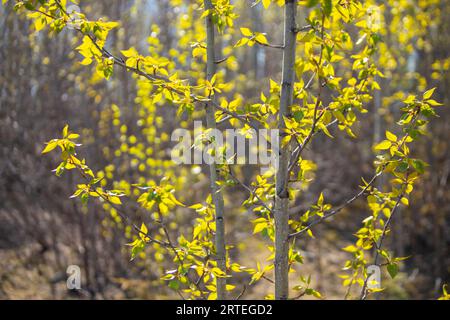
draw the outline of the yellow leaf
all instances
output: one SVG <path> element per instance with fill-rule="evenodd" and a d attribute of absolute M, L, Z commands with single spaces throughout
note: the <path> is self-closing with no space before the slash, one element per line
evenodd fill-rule
<path fill-rule="evenodd" d="M 220 268 L 216 267 L 215 267 L 211 269 L 211 272 L 217 277 L 226 277 L 226 273 L 221 270 Z"/>
<path fill-rule="evenodd" d="M 258 233 L 265 229 L 267 226 L 267 222 L 262 222 L 264 223 L 259 223 L 255 225 L 253 233 L 254 234 Z"/>
<path fill-rule="evenodd" d="M 46 146 L 41 153 L 42 154 L 48 153 L 49 152 L 53 150 L 58 144 L 58 140 L 53 140 L 49 142 L 48 142 Z"/>
<path fill-rule="evenodd" d="M 253 35 L 253 34 L 249 28 L 240 28 L 241 33 L 245 36 L 249 37 Z"/>
<path fill-rule="evenodd" d="M 239 40 L 238 41 L 235 45 L 234 47 L 238 47 L 243 46 L 247 44 L 249 40 L 248 38 L 243 38 Z"/>
<path fill-rule="evenodd" d="M 93 60 L 91 58 L 87 57 L 86 57 L 79 63 L 81 64 L 87 66 L 85 65 L 89 65 L 91 64 Z"/>
<path fill-rule="evenodd" d="M 217 293 L 215 292 L 213 292 L 209 294 L 208 299 L 209 300 L 216 300 L 217 298 Z"/>
<path fill-rule="evenodd" d="M 322 123 L 319 123 L 318 125 L 319 127 L 328 137 L 333 138 L 334 138 L 329 131 L 326 125 Z"/>
<path fill-rule="evenodd" d="M 262 3 L 265 9 L 266 9 L 270 6 L 271 0 L 262 0 Z"/>
<path fill-rule="evenodd" d="M 268 43 L 268 42 L 264 34 L 259 33 L 259 34 L 256 35 L 255 39 L 258 43 L 267 45 Z"/>
<path fill-rule="evenodd" d="M 138 53 L 134 47 L 129 48 L 131 49 L 125 50 L 121 50 L 121 53 L 127 58 L 134 57 L 138 55 Z"/>
<path fill-rule="evenodd" d="M 424 100 L 426 100 L 430 98 L 433 94 L 436 88 L 431 88 L 433 89 L 427 90 L 428 91 L 424 92 L 423 97 Z"/>
<path fill-rule="evenodd" d="M 398 141 L 397 140 L 397 136 L 390 132 L 391 131 L 386 131 L 386 138 L 391 141 L 394 142 Z"/>
<path fill-rule="evenodd" d="M 108 199 L 110 203 L 119 205 L 122 204 L 122 203 L 119 197 L 115 196 L 109 196 Z"/>
<path fill-rule="evenodd" d="M 342 249 L 344 251 L 354 253 L 352 252 L 357 252 L 358 250 L 358 248 L 352 245 L 350 245 Z"/>
<path fill-rule="evenodd" d="M 386 150 L 390 148 L 392 144 L 391 141 L 385 140 L 381 142 L 375 146 L 375 150 Z"/>
<path fill-rule="evenodd" d="M 409 204 L 409 200 L 405 197 L 403 197 L 402 199 L 401 197 L 401 202 L 406 206 L 410 205 Z"/>
<path fill-rule="evenodd" d="M 442 106 L 442 104 L 432 99 L 428 99 L 430 100 L 427 100 L 427 104 L 431 105 L 432 106 Z"/>
<path fill-rule="evenodd" d="M 203 18 L 207 17 L 209 15 L 210 11 L 211 10 L 205 10 L 202 14 L 200 18 L 202 19 Z"/>
<path fill-rule="evenodd" d="M 197 47 L 193 49 L 192 54 L 194 58 L 197 57 L 202 56 L 204 53 L 204 49 L 199 47 Z"/>
<path fill-rule="evenodd" d="M 39 18 L 34 21 L 34 24 L 36 31 L 39 31 L 43 29 L 45 25 L 45 19 L 41 18 Z"/>
<path fill-rule="evenodd" d="M 161 214 L 165 215 L 169 210 L 168 206 L 161 202 L 158 206 L 161 213 Z"/>
<path fill-rule="evenodd" d="M 144 223 L 142 223 L 140 230 L 143 235 L 147 235 L 148 231 L 148 229 Z"/>
<path fill-rule="evenodd" d="M 69 134 L 67 138 L 70 139 L 75 139 L 79 138 L 80 135 L 75 133 L 70 133 L 72 134 Z"/>
<path fill-rule="evenodd" d="M 66 138 L 68 134 L 68 132 L 69 126 L 66 124 L 62 131 L 62 134 L 63 138 Z"/>

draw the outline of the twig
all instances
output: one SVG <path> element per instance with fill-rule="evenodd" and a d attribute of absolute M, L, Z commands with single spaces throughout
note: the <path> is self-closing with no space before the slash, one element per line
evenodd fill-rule
<path fill-rule="evenodd" d="M 289 235 L 290 238 L 296 237 L 302 234 L 316 225 L 333 216 L 349 205 L 364 194 L 373 184 L 378 177 L 382 174 L 382 171 L 380 171 L 371 178 L 371 179 L 363 189 L 358 193 L 349 199 L 344 203 L 335 209 L 324 215 L 324 216 L 317 220 L 312 222 L 304 228 L 301 230 L 296 232 Z"/>
<path fill-rule="evenodd" d="M 317 70 L 310 79 L 307 84 L 308 88 L 312 81 L 316 73 L 317 73 L 318 77 L 318 87 L 319 87 L 315 105 L 314 107 L 313 122 L 310 130 L 307 136 L 302 143 L 300 148 L 295 156 L 293 161 L 290 164 L 288 168 L 288 175 L 291 172 L 301 155 L 304 149 L 310 141 L 314 134 L 316 127 L 317 123 L 325 112 L 323 110 L 319 116 L 317 116 L 318 109 L 320 105 L 321 101 L 322 88 L 323 88 L 321 81 L 320 72 L 320 67 L 322 63 L 324 46 L 322 42 L 321 47 L 319 61 L 317 64 Z M 324 31 L 325 15 L 323 15 L 322 19 L 321 38 L 323 43 L 324 37 Z"/>
<path fill-rule="evenodd" d="M 393 216 L 400 204 L 400 202 L 403 197 L 403 193 L 398 196 L 398 197 L 395 204 L 390 213 L 390 215 L 383 228 L 383 230 L 378 244 L 375 243 L 375 247 L 376 251 L 374 259 L 374 265 L 378 265 L 379 252 L 381 249 L 382 244 L 387 232 L 389 226 L 392 220 Z M 368 292 L 367 287 L 368 283 L 369 275 L 366 276 L 363 287 L 361 293 L 360 300 L 365 300 L 367 297 Z"/>
<path fill-rule="evenodd" d="M 275 284 L 275 281 L 269 278 L 264 275 L 262 275 L 261 278 L 273 284 Z"/>
<path fill-rule="evenodd" d="M 236 182 L 249 192 L 251 196 L 255 197 L 260 203 L 263 206 L 271 213 L 272 213 L 272 209 L 268 207 L 262 199 L 256 194 L 256 190 L 253 190 L 238 179 L 234 174 L 231 168 L 231 166 L 228 166 L 230 175 Z"/>
<path fill-rule="evenodd" d="M 240 293 L 236 298 L 235 300 L 239 300 L 244 294 L 246 290 L 246 288 L 247 288 L 245 284 L 244 283 L 242 291 Z"/>

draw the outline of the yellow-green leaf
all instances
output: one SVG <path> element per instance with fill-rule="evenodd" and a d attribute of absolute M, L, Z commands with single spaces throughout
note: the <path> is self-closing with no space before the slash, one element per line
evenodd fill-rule
<path fill-rule="evenodd" d="M 253 35 L 253 34 L 249 28 L 243 28 L 245 27 L 241 28 L 240 29 L 241 33 L 245 36 L 249 37 Z"/>
<path fill-rule="evenodd" d="M 263 230 L 267 227 L 267 222 L 262 222 L 264 223 L 259 223 L 255 225 L 253 233 L 255 234 L 261 232 Z"/>
<path fill-rule="evenodd" d="M 267 45 L 268 43 L 267 39 L 264 34 L 259 33 L 259 34 L 256 35 L 255 39 L 258 43 L 262 44 Z"/>
<path fill-rule="evenodd" d="M 48 142 L 46 146 L 41 153 L 42 154 L 43 154 L 47 153 L 51 151 L 58 145 L 58 141 L 57 140 L 53 140 L 53 141 Z"/>
<path fill-rule="evenodd" d="M 109 198 L 108 199 L 110 203 L 119 205 L 122 204 L 122 203 L 119 197 L 115 196 L 109 196 Z"/>
<path fill-rule="evenodd" d="M 423 97 L 424 100 L 426 100 L 430 98 L 433 94 L 436 88 L 431 88 L 433 89 L 430 89 L 424 92 Z"/>
<path fill-rule="evenodd" d="M 385 140 L 381 142 L 375 146 L 375 150 L 386 150 L 390 148 L 392 144 L 391 141 L 387 140 Z"/>
<path fill-rule="evenodd" d="M 397 136 L 390 132 L 391 131 L 386 131 L 386 138 L 391 141 L 394 142 L 398 141 L 397 140 Z"/>

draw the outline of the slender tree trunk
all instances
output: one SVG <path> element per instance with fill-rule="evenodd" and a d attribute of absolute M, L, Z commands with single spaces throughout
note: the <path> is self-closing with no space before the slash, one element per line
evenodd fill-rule
<path fill-rule="evenodd" d="M 288 273 L 289 269 L 288 262 L 288 243 L 289 227 L 288 223 L 289 219 L 288 206 L 289 202 L 288 185 L 288 165 L 290 153 L 290 144 L 280 148 L 278 169 L 276 176 L 275 218 L 275 298 L 283 300 L 288 298 L 289 285 L 288 278 Z M 282 141 L 285 125 L 283 117 L 289 116 L 291 106 L 293 102 L 294 69 L 296 42 L 296 25 L 295 21 L 297 2 L 296 0 L 286 0 L 284 12 L 284 44 L 281 94 L 278 124 L 280 131 L 280 141 Z"/>
<path fill-rule="evenodd" d="M 223 214 L 224 210 L 224 202 L 222 193 L 218 184 L 219 177 L 218 177 L 216 164 L 214 162 L 209 166 L 210 172 L 210 184 L 212 197 L 215 208 L 215 216 L 216 228 L 215 241 L 217 266 L 224 272 L 226 272 L 226 256 L 224 222 L 224 218 Z M 215 56 L 215 44 L 214 25 L 210 14 L 206 18 L 207 44 L 207 79 L 210 80 L 214 75 L 216 71 Z M 206 115 L 207 127 L 211 129 L 216 129 L 215 113 L 214 106 L 209 101 L 206 105 Z M 225 278 L 217 278 L 216 284 L 217 288 L 217 299 L 221 300 L 225 299 L 225 291 L 226 282 Z M 204 0 L 205 10 L 209 10 L 213 8 L 211 0 Z"/>

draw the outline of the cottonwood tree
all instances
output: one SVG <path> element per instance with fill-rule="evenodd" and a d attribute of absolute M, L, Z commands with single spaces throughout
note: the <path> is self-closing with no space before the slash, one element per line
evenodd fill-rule
<path fill-rule="evenodd" d="M 309 295 L 321 298 L 322 294 L 311 287 L 311 280 L 305 275 L 298 276 L 294 285 L 290 284 L 297 265 L 304 261 L 295 240 L 304 235 L 314 238 L 313 230 L 318 225 L 334 217 L 359 198 L 366 198 L 370 213 L 356 232 L 356 243 L 343 249 L 352 256 L 344 265 L 343 285 L 348 287 L 348 297 L 354 284 L 360 286 L 358 298 L 365 299 L 370 293 L 380 291 L 370 280 L 368 266 L 384 267 L 393 278 L 398 272 L 398 264 L 404 257 L 395 257 L 383 244 L 399 206 L 407 206 L 414 184 L 424 171 L 427 164 L 411 155 L 410 146 L 426 132 L 429 120 L 436 114 L 435 110 L 440 104 L 432 98 L 434 89 L 396 98 L 401 106 L 396 127 L 385 131 L 385 139 L 376 143 L 373 176 L 361 178 L 361 190 L 339 205 L 329 205 L 322 192 L 317 195 L 317 201 L 299 214 L 290 212 L 290 206 L 319 171 L 314 163 L 305 157 L 305 151 L 318 136 L 333 138 L 330 129 L 337 127 L 337 133 L 357 139 L 353 128 L 380 86 L 377 81 L 386 77 L 377 58 L 378 48 L 388 46 L 381 39 L 383 9 L 370 2 L 322 0 L 261 0 L 250 5 L 261 5 L 268 11 L 283 8 L 283 38 L 278 39 L 247 26 L 235 27 L 238 14 L 229 0 L 171 1 L 171 5 L 181 7 L 185 15 L 177 27 L 184 31 L 179 40 L 181 49 L 163 57 L 160 48 L 165 45 L 154 37 L 150 38 L 149 55 L 142 55 L 133 46 L 114 53 L 108 47 L 108 34 L 118 26 L 119 22 L 102 19 L 93 21 L 80 11 L 68 11 L 67 1 L 51 0 L 15 1 L 15 9 L 33 20 L 36 31 L 48 28 L 52 34 L 72 30 L 79 42 L 76 51 L 82 56 L 81 65 L 95 67 L 95 76 L 110 79 L 117 67 L 132 73 L 138 89 L 136 99 L 142 108 L 139 112 L 144 128 L 142 132 L 148 141 L 156 141 L 155 127 L 160 126 L 154 112 L 162 104 L 176 108 L 181 123 L 189 127 L 184 119 L 205 118 L 207 131 L 224 124 L 238 129 L 244 137 L 251 140 L 253 129 L 279 129 L 280 150 L 274 149 L 279 159 L 277 167 L 255 176 L 250 184 L 241 181 L 230 162 L 209 164 L 210 193 L 202 203 L 186 204 L 179 200 L 183 191 L 173 174 L 162 174 L 159 168 L 160 182 L 142 177 L 137 182 L 122 180 L 110 187 L 111 167 L 95 173 L 78 153 L 80 136 L 65 126 L 61 137 L 47 142 L 43 154 L 58 148 L 61 152 L 61 162 L 55 170 L 56 176 L 71 170 L 78 172 L 83 182 L 79 183 L 72 197 L 79 197 L 85 205 L 90 198 L 97 198 L 114 217 L 128 226 L 132 259 L 137 258 L 149 247 L 176 266 L 165 271 L 161 278 L 183 298 L 220 299 L 241 297 L 245 292 L 230 294 L 236 287 L 229 282 L 240 272 L 251 275 L 250 286 L 258 281 L 274 281 L 275 289 L 268 299 L 294 299 Z M 244 266 L 233 260 L 227 252 L 232 244 L 225 237 L 226 212 L 224 194 L 232 186 L 239 186 L 249 194 L 243 205 L 251 209 L 257 218 L 253 220 L 254 235 L 268 238 L 269 263 L 263 267 L 258 261 L 256 268 Z M 247 50 L 255 46 L 282 51 L 280 83 L 271 77 L 259 95 L 259 101 L 249 103 L 240 98 L 237 80 L 231 76 L 236 69 L 235 50 Z M 170 225 L 177 221 L 166 221 L 170 211 L 187 205 L 199 215 L 191 232 L 182 232 L 176 239 L 171 236 Z M 148 152 L 139 147 L 131 150 L 124 144 L 113 154 L 118 157 L 127 153 L 137 156 L 136 164 L 145 171 L 145 163 L 154 164 L 163 153 L 161 144 Z M 128 208 L 135 204 L 144 209 L 152 223 L 136 223 Z M 127 132 L 126 126 L 120 125 L 120 105 L 112 107 L 115 124 L 123 134 Z M 383 175 L 390 182 L 380 187 L 374 183 Z M 204 138 L 195 145 L 214 145 L 214 140 Z M 127 138 L 131 144 L 136 144 L 136 137 L 132 135 Z M 165 170 L 174 166 L 167 160 Z M 273 270 L 275 279 L 269 279 Z"/>

